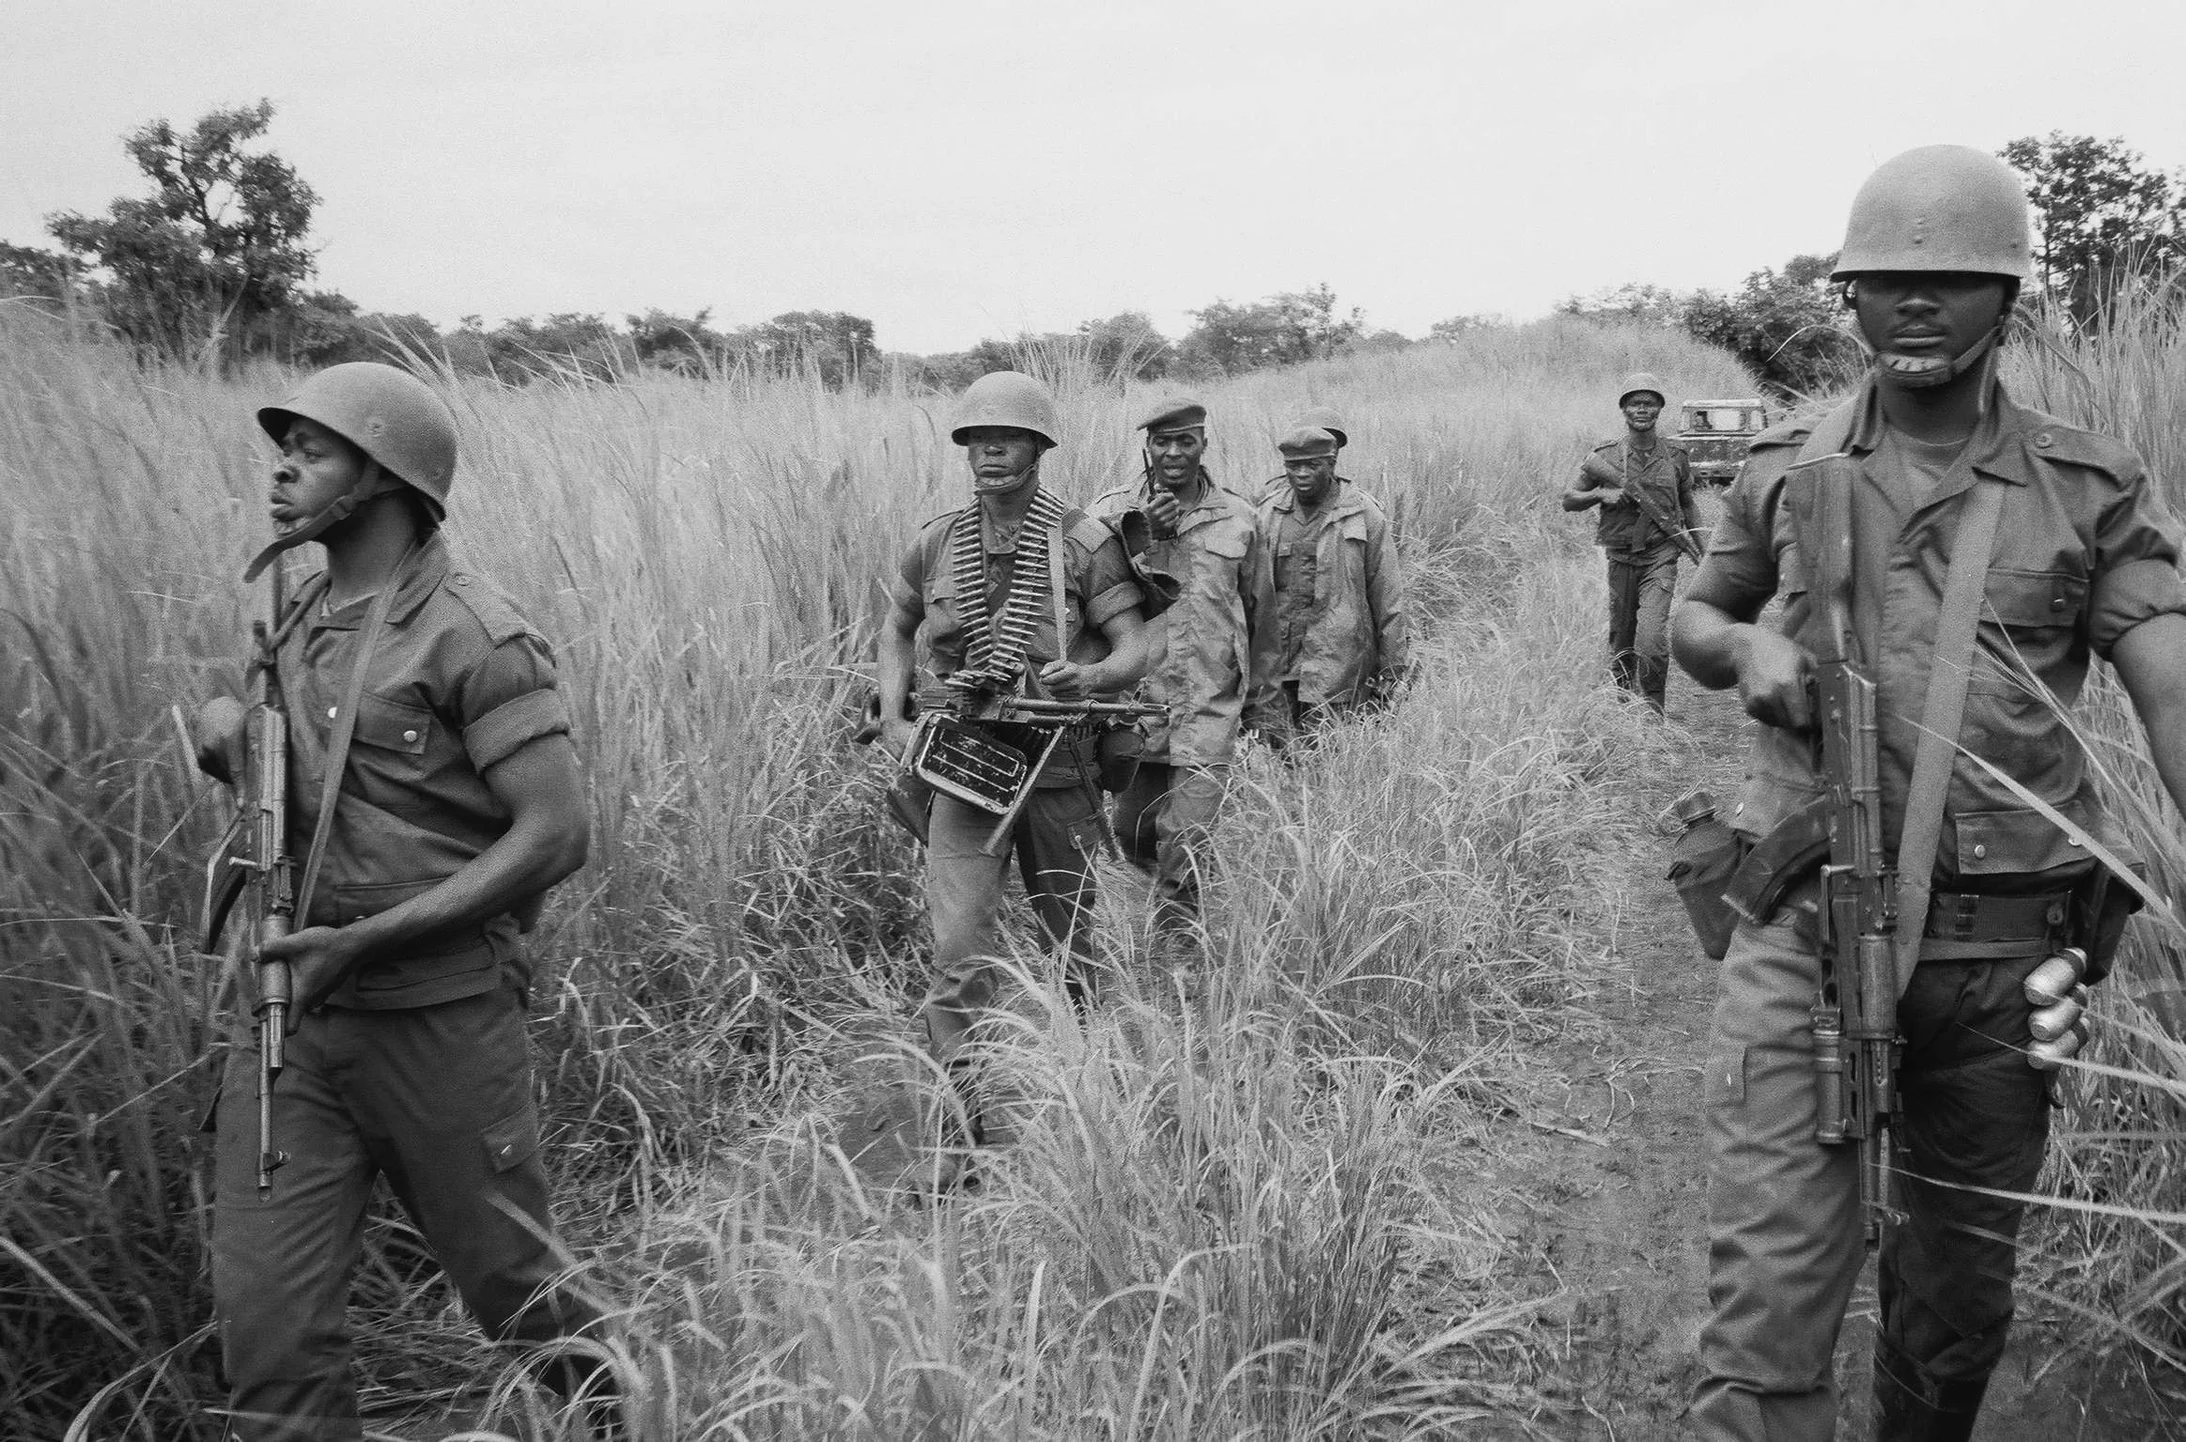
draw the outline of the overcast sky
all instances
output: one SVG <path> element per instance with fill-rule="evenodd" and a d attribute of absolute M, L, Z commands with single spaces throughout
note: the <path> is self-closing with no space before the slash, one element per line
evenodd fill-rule
<path fill-rule="evenodd" d="M 1178 336 L 1192 307 L 1329 283 L 1374 324 L 1416 334 L 1451 314 L 1538 315 L 1563 296 L 1629 281 L 1730 288 L 1753 269 L 1838 245 L 1849 196 L 1876 163 L 1912 145 L 1951 140 L 1991 149 L 2026 133 L 2121 135 L 2164 170 L 2186 165 L 2181 12 L 2150 3 L 1690 3 L 1138 0 L 1063 5 L 1030 0 L 851 3 L 475 3 L 7 0 L 0 37 L 0 239 L 43 245 L 42 217 L 142 189 L 117 142 L 133 126 L 269 97 L 278 109 L 270 141 L 319 192 L 320 282 L 372 310 L 421 312 L 442 324 L 560 311 L 712 310 L 723 327 L 810 307 L 870 316 L 884 349 L 930 352 L 1138 308 Z"/>

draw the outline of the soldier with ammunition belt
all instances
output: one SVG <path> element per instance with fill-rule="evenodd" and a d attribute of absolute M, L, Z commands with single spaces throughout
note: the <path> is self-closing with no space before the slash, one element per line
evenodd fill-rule
<path fill-rule="evenodd" d="M 1261 501 L 1256 520 L 1272 578 L 1278 636 L 1273 644 L 1271 740 L 1293 732 L 1312 733 L 1327 721 L 1357 709 L 1385 704 L 1410 674 L 1402 571 L 1391 528 L 1379 505 L 1364 491 L 1336 475 L 1337 438 L 1323 427 L 1302 427 L 1279 440 L 1287 484 Z"/>
<path fill-rule="evenodd" d="M 384 1175 L 472 1313 L 495 1340 L 546 1343 L 595 1326 L 599 1312 L 559 1277 L 526 1041 L 527 968 L 519 941 L 547 890 L 585 862 L 590 824 L 584 787 L 549 646 L 489 581 L 457 567 L 439 530 L 457 462 L 454 416 L 428 385 L 387 365 L 354 362 L 317 373 L 257 420 L 282 451 L 269 494 L 279 536 L 250 567 L 249 580 L 306 540 L 323 545 L 328 565 L 277 611 L 252 669 L 279 677 L 260 704 L 282 713 L 272 725 L 225 697 L 198 713 L 199 764 L 222 781 L 256 775 L 251 797 L 274 809 L 260 835 L 311 839 L 297 854 L 217 856 L 212 933 L 245 881 L 266 891 L 248 976 L 259 984 L 260 1044 L 231 1047 L 217 1105 L 212 1279 L 235 1434 L 244 1439 L 353 1439 L 362 1437 L 344 1313 L 373 1180 Z M 610 1380 L 578 1355 L 543 1364 L 556 1387 L 598 1395 Z"/>
<path fill-rule="evenodd" d="M 1144 479 L 1101 496 L 1092 510 L 1117 528 L 1147 589 L 1160 595 L 1163 607 L 1150 623 L 1154 661 L 1139 690 L 1164 713 L 1142 725 L 1141 753 L 1134 777 L 1115 802 L 1114 825 L 1126 857 L 1153 878 L 1155 959 L 1174 966 L 1192 952 L 1209 837 L 1222 798 L 1241 725 L 1258 725 L 1275 637 L 1270 571 L 1262 561 L 1252 504 L 1217 485 L 1204 467 L 1207 410 L 1196 401 L 1176 399 L 1159 402 L 1138 426 L 1146 432 Z"/>
<path fill-rule="evenodd" d="M 1016 736 L 976 717 L 998 700 L 1023 696 L 1075 703 L 1129 689 L 1146 670 L 1149 637 L 1141 616 L 1141 593 L 1122 544 L 1106 524 L 1063 502 L 1041 484 L 1040 460 L 1061 436 L 1055 406 L 1045 386 L 1030 376 L 1008 371 L 983 375 L 960 398 L 951 435 L 968 462 L 974 503 L 926 522 L 889 584 L 890 609 L 880 629 L 877 677 L 882 734 L 893 750 L 910 758 L 915 739 L 911 687 L 918 639 L 923 629 L 935 674 L 966 713 L 942 732 L 937 714 L 924 734 L 950 747 L 929 767 L 953 786 L 921 794 L 927 845 L 926 898 L 933 929 L 935 973 L 920 1010 L 932 1054 L 962 1085 L 975 1143 L 995 1119 L 982 1120 L 961 1053 L 970 1029 L 990 1013 L 997 995 L 1005 866 L 1013 850 L 1028 897 L 1048 943 L 1069 953 L 1069 981 L 1080 992 L 1091 985 L 1094 856 L 1106 845 L 1106 823 L 1088 778 L 1096 759 L 1080 734 L 1034 753 L 1020 778 L 1008 753 Z M 1011 769 L 1001 787 L 1013 797 L 987 794 L 993 764 Z"/>
<path fill-rule="evenodd" d="M 1643 699 L 1658 715 L 1664 712 L 1670 660 L 1668 622 L 1680 554 L 1697 563 L 1701 555 L 1699 518 L 1693 499 L 1691 463 L 1685 449 L 1658 436 L 1657 423 L 1666 401 L 1660 380 L 1642 371 L 1625 379 L 1617 401 L 1626 421 L 1626 433 L 1595 448 L 1581 465 L 1580 473 L 1560 501 L 1566 512 L 1600 506 L 1596 541 L 1607 553 L 1610 597 L 1609 645 L 1614 679 L 1623 693 Z"/>
<path fill-rule="evenodd" d="M 1934 145 L 1889 160 L 1859 190 L 1836 271 L 1874 364 L 1858 395 L 1817 422 L 1779 426 L 1758 438 L 1674 626 L 1677 659 L 1704 687 L 1736 687 L 1759 727 L 1733 826 L 1755 846 L 1728 892 L 1742 913 L 1724 956 L 1705 1091 L 1710 1144 L 1711 1304 L 1689 1425 L 1701 1439 L 1823 1439 L 1835 1430 L 1832 1352 L 1870 1230 L 1880 1234 L 1873 1435 L 1886 1440 L 1968 1438 L 2011 1320 L 2015 1236 L 2047 1142 L 2049 1069 L 2082 1045 L 2084 984 L 2102 976 L 2138 883 L 2098 808 L 2085 756 L 2061 714 L 2081 693 L 2091 655 L 2111 660 L 2147 729 L 2157 771 L 2175 801 L 2186 803 L 2186 611 L 2177 532 L 2128 446 L 2019 406 L 1994 377 L 1995 356 L 2030 264 L 2028 204 L 2016 176 L 1992 155 Z M 1781 619 L 1757 625 L 1763 606 L 1781 593 Z"/>

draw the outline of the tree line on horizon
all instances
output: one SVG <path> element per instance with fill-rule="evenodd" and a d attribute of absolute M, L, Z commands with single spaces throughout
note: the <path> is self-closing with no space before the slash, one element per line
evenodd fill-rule
<path fill-rule="evenodd" d="M 872 320 L 842 311 L 795 310 L 754 325 L 717 328 L 710 307 L 684 316 L 653 308 L 612 325 L 603 314 L 574 312 L 510 319 L 490 329 L 474 314 L 445 330 L 420 314 L 367 312 L 341 293 L 310 288 L 317 264 L 308 239 L 319 196 L 285 160 L 261 146 L 275 110 L 265 102 L 209 112 L 185 130 L 158 119 L 122 137 L 125 150 L 152 187 L 150 196 L 118 197 L 101 216 L 61 211 L 45 221 L 57 250 L 0 242 L 0 299 L 13 298 L 92 326 L 131 345 L 140 356 L 220 367 L 262 356 L 309 367 L 363 359 L 427 362 L 516 383 L 549 377 L 607 381 L 655 369 L 688 375 L 804 373 L 833 388 L 888 379 L 953 390 L 992 370 L 1024 368 L 1060 348 L 1115 379 L 1208 378 L 1340 355 L 1456 341 L 1469 331 L 1514 323 L 1501 315 L 1456 316 L 1435 324 L 1421 341 L 1369 325 L 1358 306 L 1343 310 L 1327 283 L 1242 304 L 1221 298 L 1191 314 L 1192 329 L 1172 341 L 1140 310 L 1084 322 L 1073 331 L 984 340 L 967 351 L 924 356 L 882 352 Z M 1998 153 L 2025 177 L 2037 217 L 2037 291 L 2069 326 L 2101 325 L 2101 299 L 2124 271 L 2179 299 L 2178 277 L 2186 260 L 2186 178 L 2151 170 L 2125 141 L 2054 133 L 2012 141 Z M 1811 393 L 1840 377 L 1859 356 L 1843 328 L 1832 255 L 1804 255 L 1751 273 L 1736 291 L 1679 291 L 1638 281 L 1564 299 L 1556 312 L 1581 319 L 1671 326 L 1736 354 L 1779 394 Z"/>

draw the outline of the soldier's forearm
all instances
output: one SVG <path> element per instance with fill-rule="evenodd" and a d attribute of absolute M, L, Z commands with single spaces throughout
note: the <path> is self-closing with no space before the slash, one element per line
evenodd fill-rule
<path fill-rule="evenodd" d="M 2120 638 L 2111 657 L 2146 732 L 2154 768 L 2176 807 L 2186 813 L 2186 616 L 2167 614 L 2144 621 Z"/>
<path fill-rule="evenodd" d="M 1716 691 L 1738 684 L 1744 633 L 1752 628 L 1705 601 L 1688 598 L 1678 603 L 1671 616 L 1672 652 L 1679 665 L 1702 687 Z"/>

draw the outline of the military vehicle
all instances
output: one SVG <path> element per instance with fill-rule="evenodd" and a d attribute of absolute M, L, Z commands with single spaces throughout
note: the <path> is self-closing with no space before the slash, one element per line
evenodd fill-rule
<path fill-rule="evenodd" d="M 1752 439 L 1764 429 L 1769 422 L 1763 402 L 1755 398 L 1686 401 L 1681 405 L 1682 427 L 1671 439 L 1688 451 L 1696 484 L 1726 485 L 1736 476 Z"/>

